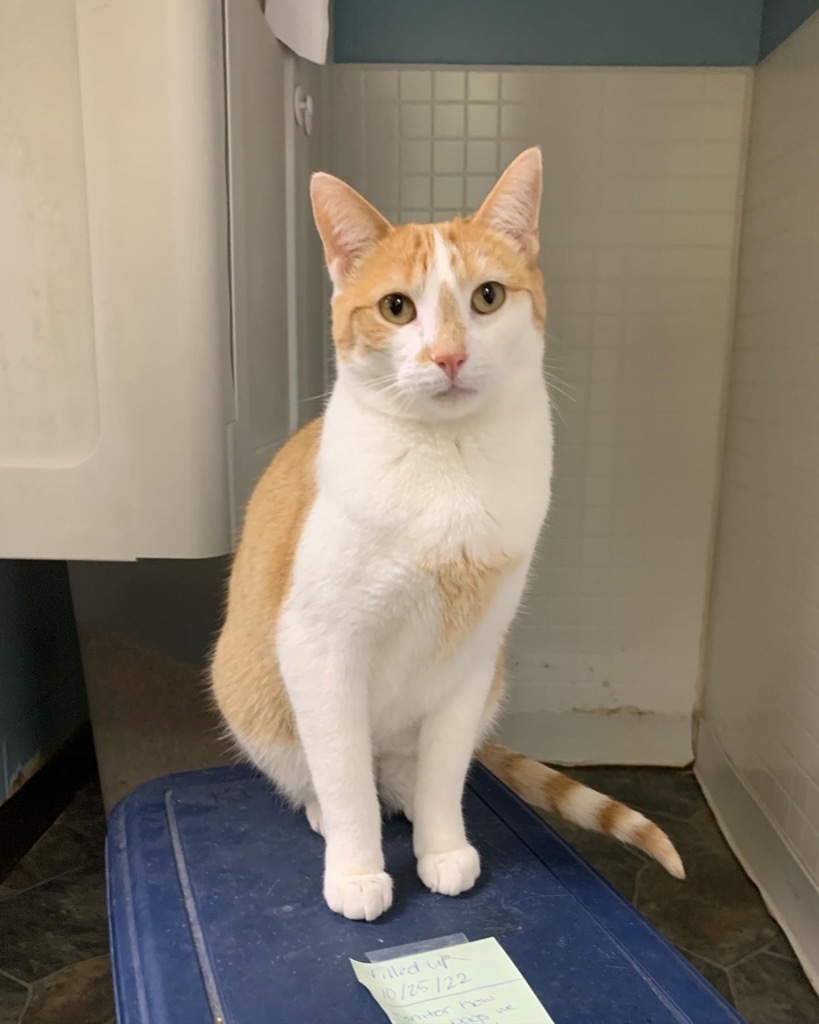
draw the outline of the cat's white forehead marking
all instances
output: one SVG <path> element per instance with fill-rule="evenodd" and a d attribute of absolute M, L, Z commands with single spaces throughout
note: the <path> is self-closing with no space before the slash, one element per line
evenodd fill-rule
<path fill-rule="evenodd" d="M 438 229 L 433 229 L 433 254 L 417 307 L 418 323 L 422 345 L 432 345 L 444 325 L 441 321 L 443 306 L 447 307 L 451 318 L 452 310 L 452 296 L 460 309 L 461 305 L 458 283 L 454 268 L 451 248 Z M 441 302 L 444 296 L 448 296 L 449 302 Z"/>
<path fill-rule="evenodd" d="M 434 297 L 436 322 L 439 330 L 444 326 L 440 318 L 452 318 L 457 309 L 463 317 L 462 299 L 459 282 L 454 267 L 452 246 L 446 242 L 441 232 L 436 229 L 434 233 L 434 255 L 431 276 L 434 280 Z"/>
<path fill-rule="evenodd" d="M 454 280 L 449 252 L 440 232 L 436 228 L 433 232 L 433 257 L 430 263 L 418 305 L 418 325 L 420 329 L 422 342 L 431 345 L 439 329 L 439 298 L 442 284 Z"/>
<path fill-rule="evenodd" d="M 445 282 L 454 288 L 456 281 L 453 267 L 451 250 L 445 241 L 440 230 L 434 229 L 434 253 L 433 268 L 431 276 L 435 278 L 438 289 Z"/>

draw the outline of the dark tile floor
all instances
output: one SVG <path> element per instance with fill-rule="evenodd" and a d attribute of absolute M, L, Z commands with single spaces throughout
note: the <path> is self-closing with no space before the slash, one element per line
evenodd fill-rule
<path fill-rule="evenodd" d="M 0 886 L 0 1024 L 115 1024 L 108 951 L 104 870 L 105 817 L 98 784 L 92 784 L 79 792 L 67 809 Z"/>
<path fill-rule="evenodd" d="M 748 1024 L 819 1024 L 819 1000 L 807 982 L 784 937 L 724 841 L 691 773 L 662 769 L 590 768 L 573 770 L 570 774 L 648 814 L 671 835 L 686 863 L 689 881 L 679 884 L 641 854 L 562 822 L 552 822 L 599 871 L 646 915 L 745 1016 Z M 92 785 L 84 790 L 0 887 L 0 1024 L 114 1024 L 105 912 L 103 845 L 105 822 L 98 786 Z"/>
<path fill-rule="evenodd" d="M 573 769 L 568 773 L 583 782 L 642 811 L 668 833 L 684 860 L 688 879 L 681 884 L 643 854 L 550 817 L 550 822 L 626 897 L 736 1006 L 749 1024 L 819 1024 L 819 998 L 808 983 L 784 935 L 768 913 L 759 894 L 728 847 L 692 773 L 670 769 L 604 767 Z"/>

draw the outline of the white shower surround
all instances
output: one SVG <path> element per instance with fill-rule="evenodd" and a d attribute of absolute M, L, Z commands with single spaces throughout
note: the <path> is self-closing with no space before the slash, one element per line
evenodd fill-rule
<path fill-rule="evenodd" d="M 763 62 L 756 72 L 750 136 L 737 311 L 710 618 L 704 717 L 697 746 L 697 772 L 726 833 L 791 940 L 812 982 L 819 990 L 819 465 L 817 461 L 819 370 L 819 140 L 816 113 L 819 103 L 819 14 L 810 19 Z"/>
<path fill-rule="evenodd" d="M 692 725 L 701 679 L 701 656 L 720 446 L 726 363 L 732 329 L 739 209 L 751 75 L 749 69 L 444 68 L 337 65 L 331 68 L 333 104 L 329 144 L 331 166 L 396 221 L 443 219 L 478 205 L 504 164 L 526 145 L 540 144 L 544 156 L 543 257 L 550 306 L 548 368 L 557 378 L 554 390 L 557 436 L 555 498 L 534 579 L 510 648 L 509 671 L 512 689 L 503 736 L 520 750 L 552 761 L 684 764 L 692 759 Z"/>

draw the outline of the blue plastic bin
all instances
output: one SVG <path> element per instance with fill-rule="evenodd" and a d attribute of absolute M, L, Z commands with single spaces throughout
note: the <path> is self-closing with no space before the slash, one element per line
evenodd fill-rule
<path fill-rule="evenodd" d="M 112 813 L 107 848 L 108 892 L 116 1002 L 119 1024 L 272 1024 L 385 1024 L 387 1018 L 354 975 L 347 958 L 365 959 L 365 952 L 462 932 L 471 940 L 495 935 L 558 1024 L 741 1024 L 741 1018 L 657 931 L 546 824 L 485 770 L 476 768 L 465 798 L 469 832 L 482 856 L 483 874 L 475 890 L 456 899 L 432 895 L 416 877 L 409 826 L 402 819 L 386 823 L 385 840 L 388 868 L 395 877 L 395 905 L 386 916 L 371 924 L 347 921 L 327 910 L 321 897 L 322 839 L 311 832 L 304 818 L 283 806 L 264 780 L 248 768 L 221 768 L 161 778 L 134 791 Z"/>

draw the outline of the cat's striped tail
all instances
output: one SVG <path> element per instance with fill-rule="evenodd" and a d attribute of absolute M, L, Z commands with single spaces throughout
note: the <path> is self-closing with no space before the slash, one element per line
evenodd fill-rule
<path fill-rule="evenodd" d="M 672 842 L 661 829 L 638 812 L 588 787 L 564 774 L 494 742 L 485 742 L 476 753 L 477 759 L 488 768 L 522 799 L 537 809 L 552 811 L 571 822 L 612 837 L 641 849 L 657 861 L 673 876 L 680 879 L 686 877 L 683 864 Z"/>

